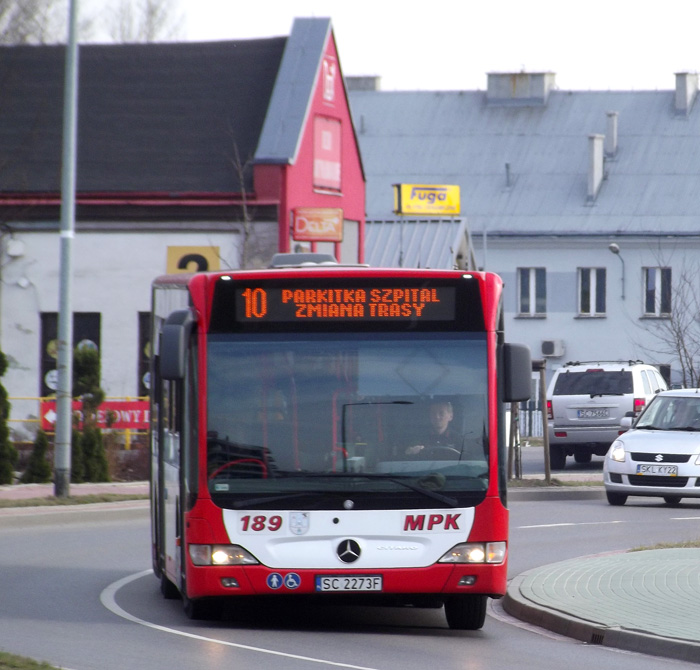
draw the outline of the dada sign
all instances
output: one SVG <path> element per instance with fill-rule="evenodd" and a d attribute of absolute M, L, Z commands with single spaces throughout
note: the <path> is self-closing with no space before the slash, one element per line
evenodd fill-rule
<path fill-rule="evenodd" d="M 293 213 L 293 240 L 298 241 L 318 241 L 339 242 L 343 241 L 343 210 L 339 208 L 309 208 L 294 208 Z"/>

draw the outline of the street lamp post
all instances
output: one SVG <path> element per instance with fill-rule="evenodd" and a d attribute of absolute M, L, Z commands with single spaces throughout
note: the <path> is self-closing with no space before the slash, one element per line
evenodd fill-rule
<path fill-rule="evenodd" d="M 620 253 L 619 245 L 613 242 L 609 244 L 609 249 L 612 253 L 618 257 L 622 264 L 622 273 L 621 277 L 622 289 L 622 299 L 625 300 L 625 267 L 624 260 Z"/>
<path fill-rule="evenodd" d="M 73 337 L 71 296 L 72 274 L 72 243 L 74 235 L 77 126 L 78 69 L 77 22 L 78 0 L 69 0 L 69 30 L 65 61 L 61 203 L 58 345 L 57 370 L 58 374 L 57 401 L 57 417 L 54 460 L 54 490 L 56 498 L 67 498 L 70 494 L 72 411 L 72 341 Z"/>

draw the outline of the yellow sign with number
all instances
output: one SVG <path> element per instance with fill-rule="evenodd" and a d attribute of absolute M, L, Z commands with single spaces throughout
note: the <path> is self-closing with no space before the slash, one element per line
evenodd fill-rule
<path fill-rule="evenodd" d="M 220 268 L 220 256 L 219 247 L 209 246 L 172 246 L 167 249 L 167 274 L 202 272 L 207 271 L 218 271 Z"/>

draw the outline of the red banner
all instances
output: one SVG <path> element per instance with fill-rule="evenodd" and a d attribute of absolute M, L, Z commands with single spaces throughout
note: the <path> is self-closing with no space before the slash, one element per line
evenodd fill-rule
<path fill-rule="evenodd" d="M 314 120 L 314 132 L 313 185 L 319 188 L 340 191 L 342 186 L 341 173 L 342 164 L 341 157 L 342 134 L 340 120 L 318 116 Z"/>
<path fill-rule="evenodd" d="M 97 413 L 98 428 L 124 429 L 143 430 L 148 430 L 150 418 L 150 409 L 148 400 L 118 401 L 108 401 L 101 403 Z M 50 400 L 40 402 L 41 429 L 48 432 L 54 432 L 57 417 L 56 408 L 56 400 Z M 78 427 L 82 427 L 82 402 L 73 400 L 72 407 L 73 414 L 78 413 L 80 420 Z"/>

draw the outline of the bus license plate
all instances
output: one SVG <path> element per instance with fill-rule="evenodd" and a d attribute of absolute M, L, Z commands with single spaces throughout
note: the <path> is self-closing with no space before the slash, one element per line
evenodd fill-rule
<path fill-rule="evenodd" d="M 341 592 L 364 591 L 382 591 L 382 576 L 378 575 L 363 575 L 359 576 L 347 575 L 325 575 L 316 577 L 315 591 L 320 592 Z"/>
<path fill-rule="evenodd" d="M 642 475 L 653 475 L 672 476 L 670 477 L 678 476 L 678 466 L 674 465 L 664 465 L 642 464 L 637 464 L 637 474 Z"/>

